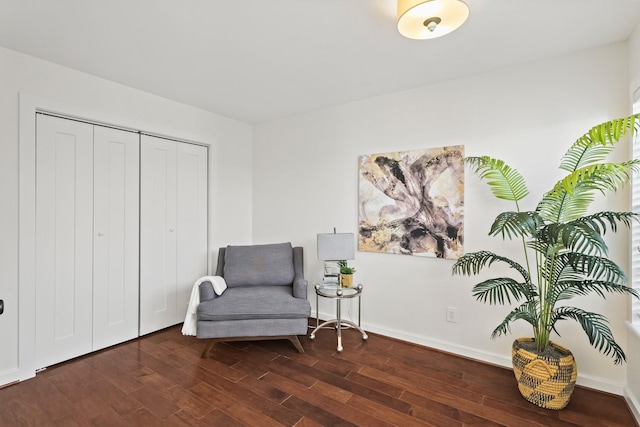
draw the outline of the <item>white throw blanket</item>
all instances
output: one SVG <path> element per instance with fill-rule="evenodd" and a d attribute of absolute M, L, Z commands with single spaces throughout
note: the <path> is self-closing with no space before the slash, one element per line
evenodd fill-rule
<path fill-rule="evenodd" d="M 185 319 L 182 330 L 182 335 L 197 336 L 197 308 L 200 302 L 200 297 L 199 286 L 204 282 L 209 281 L 212 283 L 214 291 L 217 295 L 221 295 L 227 287 L 226 283 L 223 277 L 219 276 L 203 276 L 195 282 L 193 286 Z"/>

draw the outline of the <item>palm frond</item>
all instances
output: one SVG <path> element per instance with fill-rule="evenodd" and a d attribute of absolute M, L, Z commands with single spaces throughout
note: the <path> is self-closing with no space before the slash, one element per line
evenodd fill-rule
<path fill-rule="evenodd" d="M 613 146 L 604 146 L 597 143 L 593 143 L 587 134 L 579 139 L 565 154 L 561 161 L 560 168 L 567 171 L 572 172 L 586 165 L 603 161 L 613 149 Z"/>
<path fill-rule="evenodd" d="M 553 192 L 549 192 L 544 195 L 536 208 L 536 210 L 545 221 L 552 222 L 565 222 L 565 218 L 569 218 L 573 219 L 578 218 L 586 214 L 588 208 L 594 199 L 594 191 L 586 187 L 574 188 L 573 194 L 569 195 L 566 191 Z"/>
<path fill-rule="evenodd" d="M 608 228 L 616 232 L 619 224 L 624 226 L 630 229 L 632 221 L 637 221 L 640 215 L 629 212 L 615 212 L 605 211 L 579 218 L 564 224 L 551 223 L 546 228 L 547 235 L 551 243 L 562 243 L 563 246 L 571 251 L 594 255 L 606 255 L 608 251 L 607 245 L 602 237 L 605 235 Z"/>
<path fill-rule="evenodd" d="M 572 252 L 568 252 L 559 255 L 558 257 L 562 262 L 571 267 L 573 272 L 581 275 L 586 279 L 602 281 L 622 284 L 626 283 L 627 278 L 623 270 L 614 262 L 608 258 Z"/>
<path fill-rule="evenodd" d="M 549 287 L 544 299 L 549 306 L 554 306 L 558 300 L 566 299 L 578 295 L 586 295 L 593 292 L 604 297 L 604 292 L 610 292 L 629 293 L 638 297 L 637 292 L 626 285 L 627 280 L 626 276 L 619 266 L 607 258 L 571 252 L 565 252 L 545 259 L 543 263 L 538 265 L 538 271 L 545 280 L 554 285 Z"/>
<path fill-rule="evenodd" d="M 603 211 L 574 220 L 575 223 L 584 223 L 591 224 L 588 226 L 595 229 L 599 228 L 599 233 L 603 235 L 605 234 L 608 226 L 612 232 L 617 232 L 618 223 L 628 228 L 631 228 L 632 222 L 640 220 L 640 214 L 629 212 L 619 212 Z"/>
<path fill-rule="evenodd" d="M 538 213 L 534 211 L 530 211 L 528 212 L 503 212 L 496 217 L 489 233 L 490 236 L 502 235 L 503 239 L 506 237 L 510 239 L 513 237 L 533 236 L 536 232 L 537 228 L 545 224 Z"/>
<path fill-rule="evenodd" d="M 637 134 L 640 127 L 640 113 L 626 118 L 616 119 L 595 126 L 582 136 L 575 141 L 562 158 L 560 166 L 561 169 L 571 172 L 591 164 L 604 161 L 606 157 L 610 152 L 615 144 L 617 142 L 628 133 Z"/>
<path fill-rule="evenodd" d="M 473 296 L 479 301 L 502 305 L 506 304 L 511 304 L 512 299 L 517 302 L 523 298 L 529 300 L 533 298 L 537 295 L 535 288 L 528 283 L 521 283 L 511 278 L 505 277 L 501 277 L 487 280 L 477 284 L 473 287 L 472 292 Z"/>
<path fill-rule="evenodd" d="M 585 296 L 594 293 L 603 298 L 606 297 L 605 293 L 630 294 L 640 299 L 640 294 L 634 289 L 623 283 L 619 283 L 594 280 L 584 280 L 576 279 L 560 281 L 552 288 L 550 295 L 554 302 L 557 301 L 569 299 L 575 296 Z"/>
<path fill-rule="evenodd" d="M 566 177 L 557 183 L 551 191 L 545 194 L 537 209 L 545 220 L 553 222 L 565 222 L 583 216 L 593 199 L 593 192 L 598 191 L 614 191 L 629 180 L 629 171 L 637 167 L 634 161 L 617 164 L 608 163 L 596 164 L 603 161 L 616 143 L 627 134 L 637 134 L 640 127 L 640 114 L 610 121 L 594 127 L 574 143 L 565 154 L 561 162 L 560 168 L 571 173 Z"/>
<path fill-rule="evenodd" d="M 639 160 L 632 160 L 627 162 L 615 163 L 601 163 L 584 167 L 574 171 L 558 182 L 552 191 L 565 191 L 571 195 L 576 187 L 584 186 L 594 191 L 598 190 L 602 192 L 609 191 L 615 191 L 630 180 L 631 177 L 630 172 L 638 168 Z"/>
<path fill-rule="evenodd" d="M 621 347 L 616 343 L 613 335 L 609 327 L 607 318 L 599 314 L 572 307 L 566 307 L 562 306 L 555 309 L 552 316 L 552 324 L 555 324 L 558 320 L 572 319 L 578 322 L 589 338 L 590 344 L 598 349 L 603 354 L 607 356 L 610 355 L 614 358 L 614 363 L 619 364 L 626 360 L 625 354 Z"/>
<path fill-rule="evenodd" d="M 465 254 L 456 261 L 452 267 L 452 274 L 468 275 L 469 276 L 478 274 L 482 269 L 491 265 L 496 262 L 502 262 L 517 270 L 522 276 L 525 282 L 530 282 L 530 278 L 527 270 L 518 263 L 489 251 L 480 251 Z"/>
<path fill-rule="evenodd" d="M 576 221 L 564 224 L 551 223 L 545 227 L 545 233 L 547 238 L 551 244 L 560 244 L 565 248 L 571 251 L 594 255 L 600 255 L 608 253 L 608 248 L 600 232 L 599 226 L 593 227 L 594 223 L 582 221 Z"/>
<path fill-rule="evenodd" d="M 547 238 L 542 237 L 539 233 L 535 239 L 526 242 L 526 246 L 531 249 L 541 254 L 546 257 L 553 253 L 557 253 L 561 249 L 560 245 L 554 245 L 549 242 Z"/>
<path fill-rule="evenodd" d="M 548 251 L 542 260 L 538 264 L 538 273 L 549 283 L 555 283 L 563 277 L 567 280 L 584 277 L 581 274 L 577 273 L 569 261 L 568 257 L 559 255 L 562 248 L 559 244 L 554 247 L 554 252 Z M 545 295 L 545 299 L 549 298 Z"/>
<path fill-rule="evenodd" d="M 471 166 L 474 173 L 478 174 L 481 178 L 486 180 L 493 194 L 500 199 L 517 202 L 528 195 L 528 190 L 524 179 L 518 171 L 509 166 L 501 160 L 492 158 L 487 156 L 479 157 L 465 157 L 465 163 Z"/>
<path fill-rule="evenodd" d="M 601 192 L 616 191 L 622 186 L 629 182 L 631 178 L 630 172 L 640 167 L 640 159 L 619 163 L 603 163 L 584 167 L 574 171 L 556 183 L 550 192 L 546 193 L 536 209 L 544 219 L 550 222 L 564 223 L 578 218 L 585 215 L 590 204 L 593 200 L 593 194 L 597 191 Z"/>
<path fill-rule="evenodd" d="M 524 320 L 532 325 L 536 329 L 538 322 L 538 314 L 534 303 L 527 301 L 517 307 L 508 314 L 505 318 L 494 330 L 491 335 L 491 339 L 510 333 L 510 323 L 511 323 L 517 320 Z"/>

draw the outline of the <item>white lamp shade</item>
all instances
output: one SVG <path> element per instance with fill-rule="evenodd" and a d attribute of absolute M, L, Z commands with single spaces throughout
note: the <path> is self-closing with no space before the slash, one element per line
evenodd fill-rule
<path fill-rule="evenodd" d="M 469 14 L 469 7 L 461 0 L 398 0 L 398 7 L 397 11 L 398 23 L 398 31 L 404 36 L 411 39 L 428 39 L 440 37 L 453 31 L 462 25 L 466 20 Z M 433 25 L 426 26 L 430 21 Z"/>
<path fill-rule="evenodd" d="M 319 260 L 328 261 L 351 260 L 355 258 L 354 233 L 319 233 L 317 236 L 317 251 Z"/>

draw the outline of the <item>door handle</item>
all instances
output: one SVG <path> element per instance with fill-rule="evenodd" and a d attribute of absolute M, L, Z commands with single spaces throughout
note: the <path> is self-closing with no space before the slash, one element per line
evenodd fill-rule
<path fill-rule="evenodd" d="M 4 301 L 2 300 L 0 300 L 0 315 L 3 314 L 4 310 Z"/>

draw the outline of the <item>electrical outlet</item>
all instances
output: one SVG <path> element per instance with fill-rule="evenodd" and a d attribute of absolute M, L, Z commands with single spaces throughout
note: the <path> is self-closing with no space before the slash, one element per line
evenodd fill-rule
<path fill-rule="evenodd" d="M 447 307 L 446 318 L 447 322 L 457 323 L 458 319 L 457 310 L 457 308 L 453 307 Z"/>

